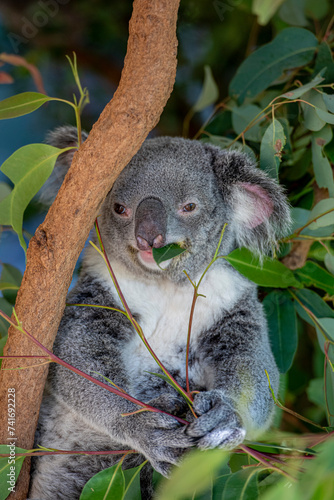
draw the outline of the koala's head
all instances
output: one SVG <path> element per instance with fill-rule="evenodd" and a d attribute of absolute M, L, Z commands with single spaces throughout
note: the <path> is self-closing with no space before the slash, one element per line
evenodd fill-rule
<path fill-rule="evenodd" d="M 228 224 L 224 235 L 220 254 L 226 254 L 238 246 L 246 246 L 259 253 L 266 252 L 286 230 L 289 224 L 289 210 L 282 190 L 277 183 L 256 167 L 247 156 L 235 151 L 227 151 L 211 145 L 186 139 L 163 137 L 147 140 L 120 175 L 108 195 L 100 211 L 99 224 L 105 248 L 111 259 L 120 263 L 136 276 L 144 277 L 148 279 L 167 278 L 177 281 L 186 279 L 182 271 L 186 270 L 192 279 L 196 279 L 213 257 L 224 223 Z M 161 247 L 174 242 L 188 250 L 166 263 L 159 268 L 153 258 L 151 249 Z M 57 146 L 60 142 L 53 139 L 64 131 L 69 137 L 71 130 L 73 140 L 74 130 L 66 127 L 53 133 L 52 144 Z"/>

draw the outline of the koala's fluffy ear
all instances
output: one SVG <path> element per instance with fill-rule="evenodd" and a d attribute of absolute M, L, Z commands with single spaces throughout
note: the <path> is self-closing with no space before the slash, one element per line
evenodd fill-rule
<path fill-rule="evenodd" d="M 52 204 L 71 164 L 75 150 L 74 149 L 60 155 L 57 160 L 53 172 L 42 188 L 38 196 L 40 202 L 48 206 Z M 46 137 L 46 142 L 51 145 L 61 149 L 72 146 L 77 147 L 78 143 L 77 128 L 70 126 L 61 126 L 48 133 Z M 82 140 L 84 141 L 88 136 L 87 132 L 82 132 Z"/>
<path fill-rule="evenodd" d="M 268 252 L 277 244 L 277 240 L 288 232 L 291 221 L 289 207 L 283 190 L 275 180 L 270 177 L 256 166 L 247 155 L 236 151 L 223 151 L 216 148 L 211 149 L 213 170 L 217 180 L 217 184 L 225 202 L 232 207 L 232 222 L 238 246 L 245 246 L 260 254 Z"/>

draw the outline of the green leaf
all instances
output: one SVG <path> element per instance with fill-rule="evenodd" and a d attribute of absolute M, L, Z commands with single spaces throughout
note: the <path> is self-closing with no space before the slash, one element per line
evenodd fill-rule
<path fill-rule="evenodd" d="M 334 275 L 334 255 L 327 253 L 326 254 L 324 258 L 324 261 L 325 265 L 330 273 Z"/>
<path fill-rule="evenodd" d="M 204 68 L 205 73 L 204 77 L 204 81 L 202 90 L 196 102 L 192 108 L 193 112 L 198 112 L 213 104 L 217 101 L 219 94 L 218 86 L 214 80 L 210 66 L 206 65 Z"/>
<path fill-rule="evenodd" d="M 252 104 L 240 107 L 236 106 L 232 107 L 232 125 L 237 135 L 241 134 L 254 118 L 261 112 L 261 108 L 259 106 Z M 261 141 L 261 132 L 260 123 L 258 122 L 249 129 L 244 135 L 245 139 L 257 142 Z M 261 119 L 262 122 L 264 120 L 264 116 Z"/>
<path fill-rule="evenodd" d="M 236 74 L 231 82 L 229 92 L 232 97 L 238 98 L 240 104 L 247 98 L 252 98 L 257 96 L 260 92 L 264 90 L 286 71 L 299 66 L 303 66 L 312 60 L 315 50 L 318 46 L 318 42 L 316 38 L 310 31 L 300 28 L 287 28 L 279 33 L 273 41 L 255 51 L 241 64 Z"/>
<path fill-rule="evenodd" d="M 331 5 L 330 1 L 326 0 L 325 1 L 311 0 L 306 0 L 306 2 L 305 6 L 307 10 L 308 17 L 312 19 L 321 20 L 328 12 L 331 6 Z"/>
<path fill-rule="evenodd" d="M 35 92 L 25 92 L 8 98 L 0 102 L 0 119 L 5 119 L 18 117 L 32 112 L 42 106 L 45 102 L 55 100 L 43 94 Z"/>
<path fill-rule="evenodd" d="M 19 286 L 17 286 L 11 283 L 4 282 L 0 282 L 0 290 L 18 290 L 19 288 Z"/>
<path fill-rule="evenodd" d="M 327 188 L 331 197 L 334 197 L 334 182 L 332 170 L 331 165 L 327 157 L 324 152 L 324 146 L 330 142 L 332 138 L 332 130 L 328 125 L 320 131 L 312 134 L 312 159 L 314 170 L 316 180 L 319 187 Z"/>
<path fill-rule="evenodd" d="M 327 109 L 323 99 L 322 94 L 314 90 L 309 90 L 303 97 L 303 101 L 301 105 L 303 111 L 304 119 L 303 125 L 309 130 L 314 131 L 318 131 L 322 129 L 325 125 L 326 121 L 319 116 L 318 111 L 321 110 L 325 112 Z"/>
<path fill-rule="evenodd" d="M 307 388 L 307 395 L 309 400 L 316 405 L 322 407 L 325 411 L 325 405 L 324 384 L 324 378 L 322 377 L 320 378 L 316 378 L 311 380 Z"/>
<path fill-rule="evenodd" d="M 319 46 L 318 51 L 316 58 L 314 70 L 315 73 L 317 73 L 324 68 L 325 71 L 324 75 L 326 80 L 322 83 L 329 84 L 334 81 L 334 64 L 332 55 L 331 50 L 329 46 L 326 42 L 322 42 Z M 316 2 L 318 1 L 314 0 L 314 3 L 321 4 L 321 2 Z"/>
<path fill-rule="evenodd" d="M 125 485 L 125 478 L 121 466 L 121 462 L 109 468 L 103 470 L 92 477 L 85 485 L 80 496 L 80 500 L 122 500 L 124 495 Z"/>
<path fill-rule="evenodd" d="M 309 229 L 317 229 L 320 227 L 324 227 L 333 224 L 334 210 L 334 199 L 330 198 L 319 201 L 312 210 L 309 219 L 310 221 L 316 219 L 316 220 L 309 225 Z"/>
<path fill-rule="evenodd" d="M 326 385 L 325 389 L 327 406 L 327 413 L 328 423 L 330 426 L 334 426 L 334 373 L 333 369 L 334 363 L 334 348 L 333 344 L 330 344 L 327 353 L 329 359 L 331 362 L 330 364 L 327 360 L 326 371 Z M 333 488 L 333 494 L 334 492 L 334 486 Z"/>
<path fill-rule="evenodd" d="M 334 113 L 334 95 L 331 95 L 324 93 L 323 92 L 322 96 L 328 110 Z"/>
<path fill-rule="evenodd" d="M 280 8 L 279 13 L 280 18 L 288 24 L 295 26 L 307 26 L 308 22 L 307 18 L 305 16 L 305 0 L 286 0 Z"/>
<path fill-rule="evenodd" d="M 278 174 L 282 151 L 286 142 L 286 138 L 284 133 L 284 129 L 279 121 L 275 119 L 273 120 L 266 130 L 264 134 L 263 138 L 261 142 L 260 155 L 260 168 L 268 173 L 272 177 L 276 179 L 278 178 Z"/>
<path fill-rule="evenodd" d="M 290 481 L 285 478 L 280 481 L 274 488 L 270 488 L 261 498 L 261 500 L 332 500 L 334 497 L 334 483 L 333 479 L 334 473 L 334 439 L 330 437 L 317 448 L 318 456 L 314 459 L 309 461 L 305 460 L 303 464 L 303 472 L 298 481 Z"/>
<path fill-rule="evenodd" d="M 141 469 L 145 466 L 147 462 L 145 460 L 142 464 L 136 467 L 129 469 L 123 471 L 124 476 L 125 480 L 125 488 L 124 495 L 122 500 L 142 500 L 140 489 L 140 473 Z"/>
<path fill-rule="evenodd" d="M 52 172 L 54 165 L 59 154 L 70 148 L 60 149 L 44 144 L 32 144 L 23 147 L 12 154 L 2 165 L 1 170 L 14 184 L 14 188 L 10 194 L 0 202 L 0 224 L 11 225 L 18 235 L 22 248 L 26 251 L 26 244 L 24 240 L 22 232 L 23 214 L 30 201 L 39 190 Z"/>
<path fill-rule="evenodd" d="M 0 201 L 10 194 L 11 193 L 11 189 L 9 185 L 5 182 L 0 182 Z"/>
<path fill-rule="evenodd" d="M 221 466 L 228 461 L 229 454 L 221 450 L 215 449 L 206 451 L 194 450 L 185 456 L 179 467 L 173 469 L 169 480 L 164 479 L 161 484 L 157 497 L 161 500 L 183 500 L 189 496 L 191 497 L 195 492 L 200 493 L 206 490 L 210 485 L 212 478 Z"/>
<path fill-rule="evenodd" d="M 0 310 L 6 314 L 10 317 L 12 315 L 12 311 L 13 307 L 5 298 L 1 297 L 0 298 Z M 8 331 L 9 325 L 7 321 L 5 321 L 1 316 L 0 319 L 0 337 L 2 337 L 6 336 Z"/>
<path fill-rule="evenodd" d="M 11 474 L 12 472 L 16 482 L 20 471 L 25 457 L 21 456 L 16 458 L 4 457 L 0 457 L 0 500 L 4 500 L 8 497 L 12 490 L 8 489 L 16 485 L 7 482 L 11 480 Z M 7 445 L 0 445 L 0 454 L 6 454 L 11 453 L 12 450 L 8 443 Z M 23 453 L 27 451 L 27 450 L 15 447 L 15 453 Z"/>
<path fill-rule="evenodd" d="M 317 318 L 317 322 L 319 325 L 319 327 L 315 327 L 319 330 L 320 336 L 324 334 L 320 331 L 322 330 L 325 334 L 328 339 L 334 342 L 334 318 L 330 317 L 329 318 L 324 317 L 320 318 Z"/>
<path fill-rule="evenodd" d="M 288 91 L 281 96 L 291 100 L 292 100 L 296 99 L 302 96 L 307 92 L 313 88 L 321 83 L 324 79 L 322 75 L 324 71 L 323 69 L 315 78 L 314 78 L 307 84 L 301 86 L 291 91 Z"/>
<path fill-rule="evenodd" d="M 302 304 L 318 318 L 334 318 L 334 312 L 322 298 L 315 292 L 307 289 L 295 291 L 295 294 Z M 294 302 L 296 309 L 299 316 L 311 325 L 315 327 L 314 323 L 303 307 L 296 301 Z"/>
<path fill-rule="evenodd" d="M 235 472 L 235 473 L 219 477 L 214 487 L 214 492 L 215 494 L 214 499 L 231 500 L 256 500 L 259 494 L 258 487 L 258 475 L 261 471 L 255 468 L 250 468 Z"/>
<path fill-rule="evenodd" d="M 307 224 L 311 218 L 310 215 L 312 211 L 297 207 L 293 207 L 291 210 L 291 215 L 293 223 L 291 233 L 292 234 Z M 326 236 L 330 236 L 334 229 L 334 223 L 314 230 L 310 229 L 310 226 L 306 226 L 300 233 L 302 235 L 307 235 L 317 237 Z"/>
<path fill-rule="evenodd" d="M 295 274 L 300 278 L 302 282 L 308 286 L 314 286 L 321 289 L 325 291 L 330 295 L 334 295 L 334 281 L 333 276 L 320 266 L 314 262 L 310 261 L 307 261 L 304 267 L 295 271 Z"/>
<path fill-rule="evenodd" d="M 3 356 L 3 350 L 6 343 L 8 339 L 8 335 L 4 335 L 6 336 L 0 337 L 0 356 Z M 2 359 L 0 359 L 0 368 L 1 370 Z M 1 330 L 0 332 L 1 334 Z"/>
<path fill-rule="evenodd" d="M 296 279 L 291 271 L 278 261 L 265 256 L 263 263 L 260 262 L 259 258 L 254 256 L 251 251 L 245 248 L 233 250 L 229 255 L 222 257 L 225 259 L 238 271 L 246 277 L 257 284 L 266 287 L 271 287 L 286 288 L 291 286 L 299 288 L 300 284 Z"/>
<path fill-rule="evenodd" d="M 276 12 L 285 0 L 253 0 L 252 7 L 252 13 L 258 16 L 258 23 L 261 25 L 266 25 Z"/>
<path fill-rule="evenodd" d="M 186 251 L 186 249 L 181 247 L 177 244 L 176 243 L 172 243 L 170 244 L 160 248 L 153 248 L 153 252 L 152 250 L 154 261 L 159 265 L 163 262 L 167 260 L 171 259 L 181 254 Z"/>
<path fill-rule="evenodd" d="M 270 343 L 278 368 L 281 373 L 286 373 L 291 366 L 296 352 L 298 341 L 297 321 L 296 314 L 292 299 L 288 293 L 275 290 L 266 297 L 263 302 L 267 317 L 268 322 Z"/>
<path fill-rule="evenodd" d="M 318 107 L 315 110 L 320 119 L 329 124 L 334 124 L 334 114 L 330 113 L 325 110 L 322 109 Z"/>
<path fill-rule="evenodd" d="M 4 263 L 2 265 L 2 269 L 0 279 L 0 287 L 1 289 L 1 284 L 6 283 L 13 285 L 13 289 L 3 289 L 3 296 L 9 303 L 14 305 L 15 303 L 17 293 L 16 290 L 20 287 L 22 279 L 22 275 L 21 271 L 14 266 L 10 264 Z M 12 311 L 10 311 L 11 316 Z"/>

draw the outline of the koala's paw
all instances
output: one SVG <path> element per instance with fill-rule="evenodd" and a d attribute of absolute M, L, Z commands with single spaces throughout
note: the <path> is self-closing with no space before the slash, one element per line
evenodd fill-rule
<path fill-rule="evenodd" d="M 240 417 L 230 404 L 225 401 L 222 393 L 218 390 L 211 390 L 213 391 L 204 392 L 197 394 L 194 399 L 194 411 L 199 417 L 189 425 L 186 431 L 188 435 L 196 439 L 196 445 L 202 449 L 206 449 L 218 447 L 227 450 L 231 450 L 241 444 L 245 438 L 246 431 L 242 424 Z"/>
<path fill-rule="evenodd" d="M 134 447 L 146 456 L 155 470 L 167 477 L 172 465 L 176 465 L 184 452 L 189 448 L 195 446 L 195 439 L 186 433 L 186 427 L 171 416 L 165 414 L 152 412 L 144 412 L 127 418 L 136 418 L 136 443 Z M 167 395 L 163 395 L 154 400 L 148 401 L 150 405 L 171 413 L 179 410 L 179 404 L 184 405 L 180 402 L 178 397 Z"/>

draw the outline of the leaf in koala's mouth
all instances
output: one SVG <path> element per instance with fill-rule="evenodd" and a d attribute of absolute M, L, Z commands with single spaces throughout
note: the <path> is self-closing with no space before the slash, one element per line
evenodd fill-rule
<path fill-rule="evenodd" d="M 158 265 L 163 262 L 167 260 L 171 259 L 182 253 L 186 251 L 186 249 L 182 247 L 175 243 L 172 243 L 160 248 L 153 248 L 153 257 L 155 261 Z"/>

